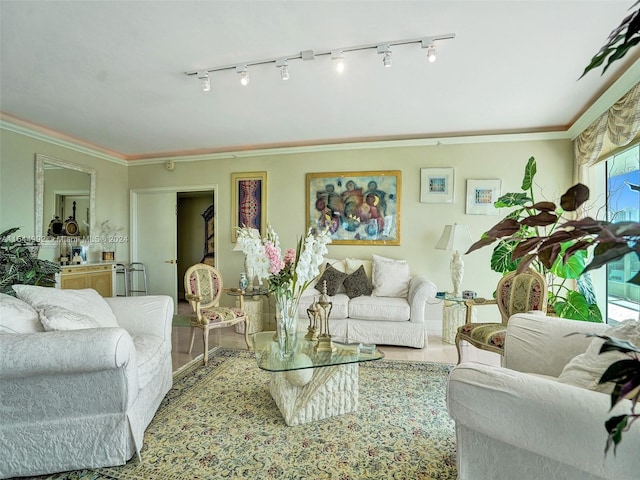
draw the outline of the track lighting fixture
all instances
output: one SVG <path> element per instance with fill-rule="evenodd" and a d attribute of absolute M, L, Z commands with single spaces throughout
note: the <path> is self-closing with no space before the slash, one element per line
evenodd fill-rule
<path fill-rule="evenodd" d="M 377 48 L 377 53 L 379 54 L 383 54 L 383 63 L 384 67 L 391 67 L 392 63 L 392 59 L 391 57 L 392 53 L 390 47 L 390 45 L 386 44 L 388 45 L 378 45 Z"/>
<path fill-rule="evenodd" d="M 249 82 L 248 69 L 247 65 L 242 65 L 240 66 L 236 66 L 236 72 L 241 75 L 240 76 L 240 83 L 244 86 L 248 85 Z"/>
<path fill-rule="evenodd" d="M 201 87 L 204 93 L 205 92 L 209 92 L 211 88 L 210 81 L 207 71 L 198 73 L 198 77 L 201 81 Z"/>
<path fill-rule="evenodd" d="M 342 73 L 344 70 L 344 53 L 341 49 L 337 51 L 333 51 L 331 54 L 331 58 L 336 61 L 336 69 L 338 73 Z"/>
<path fill-rule="evenodd" d="M 283 80 L 288 80 L 289 78 L 289 74 L 288 61 L 285 59 L 280 59 L 275 62 L 276 67 L 280 68 L 280 73 L 282 81 Z"/>
<path fill-rule="evenodd" d="M 427 48 L 427 60 L 433 63 L 436 59 L 436 51 L 435 42 L 455 38 L 455 33 L 441 35 L 399 40 L 319 51 L 303 50 L 296 54 L 266 59 L 207 68 L 202 70 L 190 71 L 184 73 L 189 76 L 196 76 L 201 82 L 202 91 L 209 91 L 211 87 L 209 73 L 233 69 L 240 75 L 240 81 L 243 86 L 249 84 L 248 67 L 258 65 L 273 63 L 279 68 L 282 80 L 289 80 L 288 62 L 292 60 L 301 60 L 305 61 L 314 60 L 320 56 L 331 55 L 331 59 L 336 61 L 336 70 L 341 73 L 344 69 L 344 54 L 347 52 L 376 49 L 378 54 L 383 54 L 383 64 L 386 68 L 392 65 L 392 54 L 391 47 L 396 46 L 420 43 L 422 48 Z"/>
<path fill-rule="evenodd" d="M 433 38 L 424 38 L 421 43 L 421 47 L 427 49 L 427 58 L 430 63 L 432 63 L 436 61 L 436 49 Z"/>

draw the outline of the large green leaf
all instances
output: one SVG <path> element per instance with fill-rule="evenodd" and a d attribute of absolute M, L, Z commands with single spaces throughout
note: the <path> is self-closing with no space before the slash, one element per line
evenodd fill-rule
<path fill-rule="evenodd" d="M 535 158 L 532 155 L 529 159 L 525 168 L 525 171 L 521 188 L 523 191 L 527 191 L 531 189 L 535 175 L 537 171 L 536 162 Z"/>
<path fill-rule="evenodd" d="M 554 310 L 560 317 L 570 319 L 586 321 L 597 321 L 591 317 L 590 306 L 583 295 L 576 291 L 569 291 L 566 296 L 566 301 L 557 301 L 554 306 Z"/>
<path fill-rule="evenodd" d="M 518 206 L 523 206 L 533 201 L 526 193 L 521 193 L 511 192 L 513 193 L 508 193 L 498 198 L 498 200 L 493 204 L 497 208 L 508 208 Z"/>
<path fill-rule="evenodd" d="M 518 260 L 514 261 L 512 259 L 512 254 L 519 242 L 516 241 L 502 240 L 498 244 L 494 249 L 491 259 L 491 270 L 501 273 L 510 272 L 516 270 L 519 262 Z"/>
<path fill-rule="evenodd" d="M 558 277 L 568 279 L 578 279 L 582 274 L 586 268 L 587 252 L 583 250 L 576 251 L 573 255 L 570 256 L 566 262 L 563 262 L 563 254 L 565 250 L 571 246 L 574 242 L 566 242 L 561 244 L 561 252 L 557 257 L 550 269 L 551 273 Z"/>

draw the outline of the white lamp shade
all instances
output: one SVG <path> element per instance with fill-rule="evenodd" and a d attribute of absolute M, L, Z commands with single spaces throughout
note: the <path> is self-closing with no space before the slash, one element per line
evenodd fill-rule
<path fill-rule="evenodd" d="M 468 226 L 457 224 L 446 225 L 440 238 L 435 247 L 436 249 L 462 252 L 466 251 L 472 243 L 472 238 Z"/>

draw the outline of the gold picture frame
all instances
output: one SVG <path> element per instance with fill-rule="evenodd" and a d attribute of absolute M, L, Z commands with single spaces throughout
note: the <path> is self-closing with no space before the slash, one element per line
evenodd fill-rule
<path fill-rule="evenodd" d="M 237 240 L 236 227 L 246 226 L 251 228 L 255 228 L 260 231 L 261 236 L 264 236 L 266 230 L 267 214 L 267 171 L 261 172 L 253 172 L 231 173 L 232 206 L 231 217 L 231 240 L 234 244 Z"/>
<path fill-rule="evenodd" d="M 388 171 L 371 171 L 306 173 L 306 218 L 308 227 L 329 228 L 332 244 L 355 245 L 400 245 L 401 170 L 390 170 Z"/>

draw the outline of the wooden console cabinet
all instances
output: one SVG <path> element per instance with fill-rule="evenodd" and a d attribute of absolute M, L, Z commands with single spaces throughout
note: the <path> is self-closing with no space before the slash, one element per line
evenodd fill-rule
<path fill-rule="evenodd" d="M 115 264 L 111 263 L 101 263 L 99 264 L 91 264 L 62 266 L 59 274 L 56 274 L 56 287 L 63 289 L 78 289 L 91 288 L 95 290 L 103 297 L 112 297 L 115 290 Z"/>

